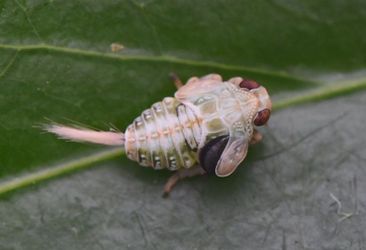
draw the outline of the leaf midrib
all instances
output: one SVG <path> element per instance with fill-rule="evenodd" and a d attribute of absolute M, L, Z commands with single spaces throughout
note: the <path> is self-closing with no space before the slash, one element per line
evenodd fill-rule
<path fill-rule="evenodd" d="M 6 193 L 11 192 L 30 185 L 43 181 L 62 176 L 66 173 L 74 172 L 78 170 L 87 168 L 93 166 L 95 163 L 115 158 L 120 156 L 123 154 L 123 150 L 119 148 L 97 152 L 92 155 L 85 156 L 75 160 L 51 167 L 44 168 L 40 170 L 18 177 L 13 178 L 9 180 L 0 183 L 0 196 Z M 336 86 L 326 87 L 299 97 L 290 98 L 280 102 L 274 103 L 273 108 L 274 111 L 278 111 L 290 107 L 296 106 L 302 104 L 333 98 L 342 95 L 353 93 L 357 91 L 366 89 L 366 77 L 356 82 L 344 82 L 340 83 Z"/>
<path fill-rule="evenodd" d="M 172 63 L 200 67 L 209 67 L 227 70 L 238 70 L 291 80 L 314 83 L 305 79 L 298 78 L 283 72 L 271 71 L 255 68 L 221 63 L 210 61 L 203 61 L 181 58 L 168 55 L 129 55 L 106 53 L 90 50 L 57 46 L 45 44 L 22 45 L 0 44 L 0 49 L 15 50 L 14 54 L 5 68 L 0 74 L 0 78 L 4 75 L 14 62 L 17 56 L 24 51 L 45 51 L 90 57 L 94 57 L 103 59 L 125 61 L 135 61 L 158 62 Z M 0 195 L 43 181 L 58 177 L 70 172 L 74 172 L 80 169 L 87 168 L 98 162 L 121 156 L 123 153 L 123 149 L 112 149 L 102 151 L 51 167 L 46 167 L 36 171 L 0 182 Z M 274 103 L 273 108 L 275 111 L 302 104 L 328 99 L 366 89 L 366 77 L 353 82 L 347 81 L 340 82 L 336 85 L 324 87 L 300 96 Z"/>

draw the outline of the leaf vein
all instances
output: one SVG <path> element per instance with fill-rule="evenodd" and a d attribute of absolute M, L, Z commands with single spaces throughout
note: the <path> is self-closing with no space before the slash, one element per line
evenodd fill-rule
<path fill-rule="evenodd" d="M 5 76 L 5 75 L 10 69 L 14 63 L 16 59 L 19 52 L 18 49 L 10 59 L 6 66 L 4 68 L 0 73 L 0 79 Z"/>
<path fill-rule="evenodd" d="M 309 80 L 293 76 L 285 72 L 274 71 L 245 66 L 228 64 L 212 61 L 197 60 L 178 57 L 173 56 L 169 55 L 126 55 L 107 53 L 100 52 L 91 50 L 87 50 L 76 48 L 65 47 L 46 44 L 42 43 L 40 44 L 36 44 L 24 45 L 0 44 L 0 49 L 9 49 L 23 51 L 44 51 L 69 54 L 82 56 L 89 57 L 95 57 L 103 59 L 115 60 L 124 61 L 134 61 L 157 62 L 174 63 L 184 65 L 199 67 L 209 67 L 224 70 L 232 70 L 243 71 L 249 73 L 253 73 L 290 80 L 297 81 L 305 81 L 309 83 L 313 83 Z"/>
<path fill-rule="evenodd" d="M 15 0 L 16 3 L 21 10 L 24 14 L 28 23 L 30 26 L 33 32 L 40 41 L 42 41 L 42 39 L 39 33 L 31 20 L 27 11 L 27 8 L 22 5 L 17 1 L 19 0 Z"/>

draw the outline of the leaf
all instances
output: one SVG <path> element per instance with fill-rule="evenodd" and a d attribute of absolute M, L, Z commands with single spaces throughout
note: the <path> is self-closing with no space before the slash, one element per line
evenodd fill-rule
<path fill-rule="evenodd" d="M 12 189 L 95 164 L 94 168 L 38 185 L 29 186 L 22 191 L 3 196 L 0 207 L 0 249 L 123 249 L 127 248 L 140 249 L 191 249 L 363 249 L 365 240 L 363 220 L 365 196 L 362 192 L 365 173 L 364 127 L 366 116 L 363 110 L 366 100 L 365 92 L 341 97 L 345 94 L 358 92 L 366 87 L 365 70 L 365 3 L 350 1 L 328 3 L 311 1 L 183 1 L 174 3 L 170 1 L 0 1 L 0 177 L 0 191 L 6 191 L 5 184 L 15 184 Z M 144 109 L 164 97 L 173 95 L 174 89 L 167 75 L 174 70 L 184 80 L 191 76 L 217 72 L 226 78 L 240 74 L 260 81 L 270 90 L 277 110 L 271 118 L 269 128 L 262 130 L 265 138 L 261 144 L 250 148 L 248 162 L 234 175 L 224 179 L 212 177 L 192 179 L 179 183 L 168 200 L 160 199 L 162 187 L 169 173 L 142 168 L 122 157 L 117 159 L 119 149 L 105 152 L 105 148 L 61 141 L 40 132 L 36 126 L 47 120 L 78 122 L 102 129 L 110 128 L 110 123 L 122 130 Z M 112 53 L 111 44 L 124 45 L 122 49 Z M 101 162 L 106 157 L 115 159 Z M 338 98 L 325 101 L 329 96 Z"/>

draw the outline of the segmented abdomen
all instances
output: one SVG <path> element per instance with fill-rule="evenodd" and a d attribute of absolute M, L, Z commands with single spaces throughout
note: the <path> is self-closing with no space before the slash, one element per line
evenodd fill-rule
<path fill-rule="evenodd" d="M 197 148 L 200 140 L 201 132 L 200 122 L 192 110 L 175 99 L 171 97 L 166 97 L 162 102 L 158 102 L 152 105 L 152 107 L 146 110 L 138 117 L 134 121 L 127 129 L 125 133 L 126 142 L 125 149 L 128 157 L 133 160 L 137 161 L 141 165 L 146 166 L 150 166 L 157 169 L 167 168 L 171 170 L 176 170 L 180 168 L 189 168 L 193 166 L 197 163 Z"/>

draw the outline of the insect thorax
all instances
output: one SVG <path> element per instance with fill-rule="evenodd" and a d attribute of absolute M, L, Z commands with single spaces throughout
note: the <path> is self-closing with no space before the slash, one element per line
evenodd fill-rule
<path fill-rule="evenodd" d="M 202 121 L 201 128 L 202 126 L 202 133 L 199 148 L 201 148 L 207 143 L 213 139 L 222 136 L 226 136 L 232 134 L 233 131 L 238 131 L 242 134 L 246 134 L 250 137 L 253 131 L 252 121 L 258 106 L 258 99 L 253 94 L 238 88 L 232 84 L 227 82 L 222 82 L 220 85 L 211 91 L 198 97 L 194 97 L 187 102 L 187 105 L 191 106 L 199 116 Z"/>

